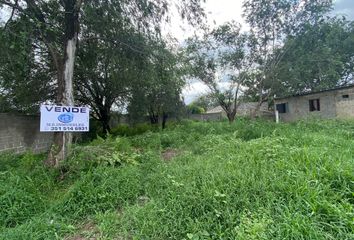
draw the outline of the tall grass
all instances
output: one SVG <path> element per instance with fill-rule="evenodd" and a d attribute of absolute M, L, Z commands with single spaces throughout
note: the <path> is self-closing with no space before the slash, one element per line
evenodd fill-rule
<path fill-rule="evenodd" d="M 16 157 L 9 155 L 0 159 L 0 239 L 56 239 L 81 237 L 105 239 L 298 239 L 354 239 L 354 123 L 341 121 L 316 121 L 277 125 L 273 123 L 260 121 L 239 120 L 232 124 L 218 122 L 210 123 L 186 122 L 165 131 L 155 132 L 149 131 L 141 135 L 96 140 L 88 146 L 76 146 L 71 157 L 58 173 L 42 167 L 42 156 L 27 155 Z M 162 154 L 167 151 L 173 151 L 176 156 L 165 161 Z"/>

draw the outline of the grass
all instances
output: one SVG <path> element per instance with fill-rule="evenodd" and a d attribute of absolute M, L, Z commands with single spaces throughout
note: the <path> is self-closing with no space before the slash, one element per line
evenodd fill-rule
<path fill-rule="evenodd" d="M 241 120 L 231 124 L 223 122 L 206 123 L 196 122 L 185 122 L 160 132 L 147 132 L 140 135 L 96 140 L 86 146 L 74 146 L 72 155 L 59 171 L 47 169 L 41 164 L 45 156 L 28 154 L 17 156 L 9 154 L 0 156 L 0 239 L 98 239 L 246 239 L 354 239 L 354 122 L 344 121 L 316 121 L 277 125 L 269 122 Z M 166 151 L 173 152 L 173 158 L 168 160 L 162 159 Z"/>

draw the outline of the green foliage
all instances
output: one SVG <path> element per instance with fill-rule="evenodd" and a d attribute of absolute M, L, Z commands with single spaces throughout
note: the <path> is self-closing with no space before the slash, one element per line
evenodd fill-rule
<path fill-rule="evenodd" d="M 28 177 L 21 177 L 13 175 L 8 172 L 5 172 L 0 175 L 0 225 L 7 227 L 13 227 L 23 222 L 30 217 L 41 211 L 43 211 L 44 207 L 44 203 L 40 196 L 40 195 L 32 179 Z"/>
<path fill-rule="evenodd" d="M 47 196 L 54 187 L 55 183 L 53 179 L 56 175 L 54 172 L 50 171 L 44 167 L 42 162 L 43 156 L 34 155 L 29 153 L 23 155 L 17 156 L 13 154 L 2 154 L 0 158 L 0 223 L 0 227 L 14 227 L 41 213 L 45 208 L 46 200 Z"/>
<path fill-rule="evenodd" d="M 282 96 L 297 93 L 301 93 L 309 91 L 318 91 L 332 88 L 339 85 L 348 83 L 352 81 L 352 76 L 354 63 L 353 59 L 354 53 L 354 26 L 352 22 L 349 22 L 344 19 L 339 19 L 333 18 L 325 21 L 321 21 L 315 25 L 306 24 L 302 31 L 297 36 L 288 38 L 285 42 L 284 48 L 281 50 L 284 55 L 277 69 L 277 80 L 281 86 L 277 92 L 277 96 Z"/>
<path fill-rule="evenodd" d="M 139 68 L 142 72 L 141 76 L 137 78 L 135 84 L 132 88 L 132 92 L 127 110 L 128 110 L 130 119 L 133 124 L 148 116 L 152 124 L 158 124 L 160 119 L 162 119 L 162 126 L 164 129 L 167 117 L 173 117 L 180 116 L 181 111 L 184 104 L 181 99 L 182 90 L 185 84 L 184 80 L 181 76 L 180 61 L 179 57 L 172 48 L 162 41 L 151 42 L 150 50 L 152 55 L 147 61 L 139 66 Z"/>
<path fill-rule="evenodd" d="M 15 228 L 9 228 L 4 231 L 0 233 L 1 239 L 31 239 L 46 240 L 50 239 L 51 240 L 55 240 L 61 238 L 58 236 L 63 236 L 67 234 L 72 234 L 76 228 L 74 226 L 68 223 L 63 219 L 57 216 L 53 215 L 43 215 L 39 217 L 36 217 L 25 223 Z"/>
<path fill-rule="evenodd" d="M 88 132 L 83 132 L 81 135 L 81 139 L 80 137 L 81 142 L 85 143 L 85 142 L 87 143 L 95 139 L 99 136 L 101 137 L 105 137 L 106 134 L 103 131 L 101 123 L 97 120 L 93 118 L 90 118 L 90 124 L 89 128 L 90 128 Z"/>
<path fill-rule="evenodd" d="M 71 157 L 62 165 L 62 173 L 67 176 L 75 179 L 83 174 L 91 171 L 98 167 L 117 167 L 125 165 L 137 165 L 141 160 L 141 154 L 135 149 L 131 145 L 131 143 L 124 138 L 112 138 L 112 136 L 108 136 L 108 138 L 104 139 L 99 137 L 93 141 L 89 144 L 84 146 L 73 146 L 72 151 Z"/>
<path fill-rule="evenodd" d="M 209 88 L 210 92 L 209 96 L 223 108 L 230 122 L 233 122 L 237 111 L 237 106 L 240 100 L 241 88 L 245 81 L 245 74 L 250 68 L 253 63 L 250 58 L 251 53 L 248 49 L 248 35 L 241 32 L 241 26 L 235 22 L 229 22 L 211 31 L 205 33 L 203 37 L 195 37 L 187 40 L 187 44 L 184 50 L 187 68 L 186 75 L 202 82 Z"/>
<path fill-rule="evenodd" d="M 161 59 L 173 54 L 164 48 L 160 51 L 160 46 L 156 48 L 157 42 L 165 44 L 160 34 L 161 26 L 170 19 L 169 14 L 177 9 L 179 16 L 193 26 L 200 24 L 204 15 L 200 0 L 179 0 L 172 3 L 168 0 L 98 1 L 81 1 L 77 0 L 63 1 L 40 1 L 11 0 L 1 1 L 0 11 L 12 13 L 5 24 L 0 26 L 0 50 L 2 54 L 0 58 L 0 111 L 38 112 L 38 104 L 48 101 L 52 102 L 56 99 L 61 99 L 61 91 L 56 98 L 52 94 L 57 90 L 62 91 L 60 86 L 65 86 L 63 75 L 67 42 L 80 31 L 80 47 L 74 52 L 73 61 L 75 65 L 73 87 L 68 86 L 69 90 L 75 89 L 68 95 L 75 95 L 77 102 L 91 106 L 93 115 L 101 121 L 104 134 L 109 132 L 110 112 L 113 104 L 124 108 L 128 103 L 127 97 L 130 92 L 137 87 L 142 87 L 142 82 L 147 82 L 159 76 L 159 83 L 170 79 L 164 76 L 176 64 L 167 64 Z M 180 87 L 157 99 L 172 95 L 169 101 L 163 100 L 164 112 L 172 112 L 181 102 L 179 97 Z M 154 69 L 154 76 L 151 75 L 148 69 Z M 163 84 L 167 88 L 173 84 Z"/>
<path fill-rule="evenodd" d="M 31 155 L 15 157 L 9 155 L 0 159 L 0 167 L 4 161 L 6 166 L 0 170 L 0 193 L 1 215 L 0 239 L 59 239 L 84 235 L 104 239 L 276 239 L 352 239 L 354 231 L 353 219 L 354 165 L 354 125 L 352 121 L 302 121 L 290 124 L 277 124 L 269 122 L 238 119 L 232 125 L 225 122 L 206 123 L 186 121 L 164 131 L 148 132 L 130 137 L 98 139 L 85 146 L 75 146 L 74 153 L 59 173 L 42 171 L 42 158 Z M 177 154 L 170 160 L 164 160 L 164 152 L 173 151 Z M 115 155 L 124 160 L 115 165 Z M 12 199 L 12 204 L 3 198 Z"/>
<path fill-rule="evenodd" d="M 196 105 L 196 104 L 193 103 L 187 106 L 187 112 L 190 114 L 200 114 L 205 113 L 205 109 L 201 107 Z"/>
<path fill-rule="evenodd" d="M 153 132 L 158 130 L 158 126 L 153 125 L 145 123 L 141 123 L 133 126 L 130 126 L 126 124 L 122 124 L 112 129 L 110 134 L 113 136 L 132 136 L 139 135 L 148 131 L 153 131 Z"/>
<path fill-rule="evenodd" d="M 37 49 L 37 53 L 35 53 L 34 40 L 35 30 L 30 27 L 26 19 L 20 18 L 15 23 L 11 23 L 7 26 L 7 30 L 0 26 L 0 51 L 2 54 L 0 58 L 0 112 L 12 112 L 38 113 L 39 104 L 44 101 L 53 99 L 53 93 L 52 71 L 48 63 L 38 53 L 44 49 Z M 35 90 L 36 94 L 30 94 L 34 92 Z"/>
<path fill-rule="evenodd" d="M 248 46 L 252 54 L 253 64 L 247 74 L 247 80 L 246 82 L 247 90 L 245 95 L 249 98 L 265 101 L 269 101 L 275 93 L 282 93 L 285 80 L 284 76 L 277 78 L 278 65 L 281 60 L 287 58 L 284 56 L 287 51 L 293 51 L 288 46 L 284 46 L 284 39 L 296 36 L 308 25 L 314 26 L 319 22 L 323 21 L 333 5 L 333 0 L 311 1 L 302 2 L 301 0 L 284 0 L 280 1 L 274 0 L 248 0 L 243 2 L 243 13 L 246 21 L 250 27 L 250 40 Z M 285 76 L 285 78 L 291 78 L 290 74 Z M 301 73 L 308 70 L 302 68 Z M 307 64 L 308 68 L 315 63 L 311 63 L 311 65 Z M 292 63 L 288 67 L 292 68 Z M 302 80 L 296 84 L 301 84 Z M 284 89 L 289 90 L 288 86 Z"/>
<path fill-rule="evenodd" d="M 141 189 L 139 174 L 134 167 L 127 167 L 123 169 L 111 168 L 101 168 L 99 167 L 93 172 L 87 174 L 74 184 L 67 194 L 64 197 L 57 207 L 59 211 L 63 216 L 76 218 L 81 218 L 88 215 L 93 214 L 112 209 L 116 209 L 118 210 L 127 204 L 134 202 L 137 198 Z"/>
<path fill-rule="evenodd" d="M 218 102 L 217 101 L 213 95 L 209 93 L 210 94 L 205 94 L 201 95 L 195 100 L 190 104 L 192 104 L 202 108 L 206 111 L 209 109 L 213 108 L 218 106 Z"/>

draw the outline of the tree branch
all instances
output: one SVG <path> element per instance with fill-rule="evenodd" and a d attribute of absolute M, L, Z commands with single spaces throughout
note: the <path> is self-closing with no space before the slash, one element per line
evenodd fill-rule
<path fill-rule="evenodd" d="M 8 24 L 11 22 L 15 12 L 16 8 L 17 7 L 12 7 L 12 9 L 10 17 L 6 23 L 5 22 L 4 29 L 6 30 Z M 18 0 L 15 0 L 15 4 L 13 5 L 18 6 Z"/>

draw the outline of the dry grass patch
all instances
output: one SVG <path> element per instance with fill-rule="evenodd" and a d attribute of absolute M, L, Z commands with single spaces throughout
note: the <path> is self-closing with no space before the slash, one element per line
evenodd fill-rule
<path fill-rule="evenodd" d="M 91 221 L 90 221 L 79 227 L 77 232 L 75 235 L 71 236 L 65 238 L 65 240 L 96 240 L 100 238 L 100 232 L 96 225 Z"/>
<path fill-rule="evenodd" d="M 171 161 L 174 158 L 180 155 L 181 155 L 182 151 L 177 149 L 167 149 L 165 150 L 161 153 L 161 155 L 162 159 L 167 162 Z"/>

